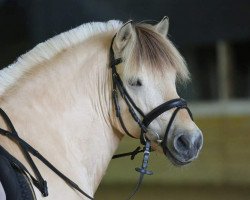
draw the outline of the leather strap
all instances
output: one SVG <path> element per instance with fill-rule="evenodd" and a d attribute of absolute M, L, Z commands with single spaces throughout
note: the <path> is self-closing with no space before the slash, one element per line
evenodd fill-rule
<path fill-rule="evenodd" d="M 181 109 L 186 109 L 188 112 L 192 120 L 193 120 L 193 117 L 191 112 L 187 106 L 187 104 L 185 100 L 181 98 L 177 98 L 168 101 L 160 105 L 147 114 L 144 118 L 142 122 L 146 127 L 148 127 L 152 121 L 156 119 L 158 117 L 165 112 L 170 110 L 171 109 L 176 108 L 171 117 L 167 126 L 164 137 L 162 141 L 161 146 L 162 146 L 164 151 L 165 151 L 167 147 L 165 145 L 169 131 L 176 116 L 177 112 Z M 140 137 L 140 142 L 143 144 L 145 144 L 145 131 L 144 133 L 142 129 Z"/>
<path fill-rule="evenodd" d="M 160 115 L 169 110 L 173 108 L 182 108 L 187 106 L 187 104 L 185 100 L 181 98 L 177 98 L 168 101 L 160 105 L 154 109 L 145 116 L 143 120 L 143 124 L 146 126 L 147 126 L 155 119 Z"/>
<path fill-rule="evenodd" d="M 138 107 L 128 93 L 116 69 L 116 65 L 117 65 L 123 62 L 122 58 L 115 58 L 113 48 L 113 43 L 116 36 L 115 34 L 111 41 L 109 57 L 110 57 L 110 65 L 112 72 L 112 79 L 113 87 L 112 96 L 116 112 L 116 115 L 125 133 L 129 136 L 133 138 L 135 138 L 127 129 L 125 125 L 122 117 L 121 114 L 118 97 L 118 92 L 124 100 L 129 109 L 130 114 L 140 127 L 140 128 L 145 130 L 146 131 L 145 127 L 142 122 L 140 118 L 137 114 L 138 113 L 143 117 L 145 116 L 141 109 Z"/>
<path fill-rule="evenodd" d="M 35 149 L 22 139 L 19 137 L 10 119 L 4 111 L 0 108 L 0 114 L 3 118 L 7 125 L 10 129 L 10 131 L 6 131 L 6 130 L 0 128 L 0 134 L 5 136 L 16 142 L 20 145 L 22 152 L 25 152 L 25 155 L 29 155 L 28 157 L 26 156 L 26 158 L 34 173 L 36 177 L 36 178 L 32 176 L 30 172 L 18 161 L 13 159 L 17 165 L 18 166 L 30 176 L 34 184 L 40 191 L 43 195 L 44 196 L 48 196 L 48 192 L 47 183 L 42 177 L 40 173 L 35 164 L 29 154 L 29 152 L 40 160 L 49 168 L 56 174 L 65 181 L 68 185 L 76 190 L 88 198 L 92 200 L 95 199 L 89 195 L 85 192 L 75 183 L 66 176 L 55 167 L 44 157 Z"/>
<path fill-rule="evenodd" d="M 0 108 L 0 115 L 2 116 L 6 123 L 10 131 L 6 131 L 2 129 L 0 129 L 0 134 L 4 135 L 13 140 L 18 144 L 19 144 L 21 150 L 29 164 L 33 171 L 37 179 L 37 181 L 33 181 L 34 185 L 38 188 L 44 197 L 48 196 L 47 182 L 44 180 L 31 157 L 28 152 L 28 147 L 29 145 L 20 138 L 19 137 L 11 121 L 5 112 Z"/>

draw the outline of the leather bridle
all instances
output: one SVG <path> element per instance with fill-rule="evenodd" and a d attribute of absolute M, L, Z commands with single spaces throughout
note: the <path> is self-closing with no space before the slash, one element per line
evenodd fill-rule
<path fill-rule="evenodd" d="M 131 137 L 135 138 L 127 129 L 124 123 L 123 119 L 121 115 L 121 111 L 118 98 L 118 92 L 124 100 L 133 119 L 137 123 L 141 130 L 140 139 L 141 144 L 145 145 L 147 140 L 146 134 L 148 131 L 148 127 L 152 121 L 162 114 L 174 108 L 176 108 L 173 113 L 169 121 L 165 134 L 163 138 L 157 138 L 162 141 L 160 142 L 165 154 L 167 149 L 166 143 L 167 141 L 167 137 L 173 122 L 178 112 L 182 109 L 186 109 L 192 120 L 194 119 L 190 110 L 187 106 L 187 102 L 182 98 L 178 98 L 170 100 L 161 104 L 155 108 L 146 115 L 136 104 L 127 91 L 115 67 L 122 62 L 122 58 L 115 59 L 113 48 L 113 44 L 116 34 L 112 40 L 110 48 L 110 64 L 112 71 L 112 77 L 113 87 L 112 96 L 116 111 L 116 115 L 120 122 L 121 126 L 126 134 Z"/>
<path fill-rule="evenodd" d="M 113 43 L 115 39 L 116 35 L 115 35 L 112 40 L 110 48 L 110 66 L 112 70 L 112 76 L 113 88 L 112 95 L 113 101 L 115 106 L 116 116 L 119 120 L 121 126 L 125 133 L 130 137 L 135 138 L 127 129 L 121 115 L 121 109 L 119 104 L 118 93 L 125 102 L 128 108 L 129 112 L 136 123 L 137 123 L 141 130 L 140 139 L 141 144 L 144 145 L 144 155 L 141 168 L 136 168 L 140 175 L 138 182 L 135 189 L 129 197 L 128 199 L 132 198 L 138 190 L 142 182 L 144 174 L 151 175 L 154 173 L 151 171 L 147 170 L 148 162 L 151 149 L 151 141 L 147 138 L 146 134 L 149 130 L 150 123 L 162 114 L 170 110 L 175 108 L 169 121 L 163 138 L 156 134 L 158 142 L 160 141 L 160 144 L 163 150 L 164 154 L 169 156 L 177 162 L 175 163 L 184 164 L 180 161 L 175 159 L 175 158 L 169 150 L 167 146 L 167 139 L 174 120 L 178 112 L 182 109 L 186 109 L 191 119 L 193 120 L 192 114 L 190 110 L 187 106 L 187 103 L 184 99 L 180 98 L 173 99 L 161 104 L 155 108 L 146 115 L 136 104 L 129 94 L 125 87 L 121 78 L 116 69 L 116 66 L 123 62 L 123 58 L 115 58 L 113 47 Z M 143 151 L 137 148 L 135 151 L 126 154 L 116 155 L 113 158 L 131 155 L 132 160 L 136 154 Z"/>

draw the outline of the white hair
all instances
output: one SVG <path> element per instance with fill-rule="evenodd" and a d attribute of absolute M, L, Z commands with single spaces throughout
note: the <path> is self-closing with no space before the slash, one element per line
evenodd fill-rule
<path fill-rule="evenodd" d="M 31 50 L 17 59 L 16 62 L 1 70 L 0 71 L 0 96 L 3 94 L 5 90 L 13 85 L 22 75 L 33 67 L 42 62 L 50 59 L 55 56 L 63 50 L 73 46 L 82 42 L 90 37 L 101 33 L 110 31 L 117 30 L 122 26 L 122 22 L 117 20 L 111 20 L 105 23 L 103 22 L 93 22 L 84 24 L 68 31 L 60 34 L 44 42 L 39 44 Z"/>

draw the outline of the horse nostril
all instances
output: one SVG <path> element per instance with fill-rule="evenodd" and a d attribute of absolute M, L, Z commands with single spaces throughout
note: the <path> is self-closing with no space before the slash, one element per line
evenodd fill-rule
<path fill-rule="evenodd" d="M 195 131 L 193 132 L 183 132 L 176 135 L 175 136 L 172 141 L 173 141 L 172 145 L 170 149 L 175 157 L 183 162 L 190 162 L 195 159 L 196 159 L 203 144 L 203 139 L 202 135 L 200 131 Z"/>
<path fill-rule="evenodd" d="M 191 153 L 195 154 L 201 149 L 203 142 L 202 136 L 198 134 L 184 134 L 177 136 L 174 140 L 174 147 L 176 151 L 182 154 L 187 154 Z"/>
<path fill-rule="evenodd" d="M 189 135 L 181 135 L 175 140 L 174 145 L 175 149 L 180 152 L 184 152 L 189 150 L 191 147 L 191 138 L 187 136 Z"/>

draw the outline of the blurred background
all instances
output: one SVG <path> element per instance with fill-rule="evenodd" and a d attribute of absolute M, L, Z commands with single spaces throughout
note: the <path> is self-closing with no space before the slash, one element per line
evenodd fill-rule
<path fill-rule="evenodd" d="M 164 156 L 156 153 L 152 153 L 149 169 L 153 170 L 155 174 L 146 178 L 141 189 L 134 199 L 175 200 L 250 200 L 250 194 L 250 47 L 250 0 L 212 0 L 208 1 L 198 0 L 118 0 L 25 0 L 0 0 L 0 69 L 12 63 L 18 56 L 24 53 L 39 43 L 57 34 L 75 27 L 83 23 L 93 21 L 106 21 L 112 19 L 118 19 L 125 21 L 132 19 L 136 21 L 147 20 L 160 20 L 165 15 L 170 18 L 170 29 L 169 36 L 186 59 L 192 75 L 192 82 L 185 87 L 178 86 L 179 91 L 184 98 L 188 99 L 198 125 L 202 129 L 205 141 L 203 149 L 198 160 L 189 165 L 182 168 L 172 166 Z M 141 156 L 132 161 L 127 158 L 112 161 L 96 195 L 96 199 L 109 200 L 125 199 L 135 186 L 138 176 L 134 169 L 141 164 Z M 139 142 L 127 138 L 122 143 L 118 152 L 130 151 L 137 146 Z"/>

